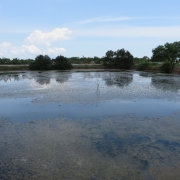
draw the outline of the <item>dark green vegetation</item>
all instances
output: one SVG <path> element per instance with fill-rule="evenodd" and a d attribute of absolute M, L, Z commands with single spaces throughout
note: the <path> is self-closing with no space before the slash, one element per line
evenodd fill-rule
<path fill-rule="evenodd" d="M 103 61 L 104 65 L 110 68 L 114 67 L 124 69 L 128 69 L 132 67 L 133 65 L 133 57 L 130 52 L 125 50 L 126 49 L 122 49 L 118 50 L 114 52 L 110 50 L 111 51 L 107 51 L 105 57 L 104 56 Z"/>
<path fill-rule="evenodd" d="M 53 69 L 60 70 L 64 70 L 71 69 L 72 67 L 71 63 L 70 63 L 66 57 L 62 56 L 58 56 L 54 59 L 50 60 L 52 59 L 47 55 L 43 56 L 44 55 L 40 55 L 35 58 L 35 61 L 32 62 L 29 67 L 30 70 L 49 70 Z"/>
<path fill-rule="evenodd" d="M 52 59 L 53 63 L 53 67 L 52 65 L 53 69 L 61 70 L 72 69 L 72 65 L 66 57 L 59 55 L 61 56 L 57 56 L 53 61 Z"/>
<path fill-rule="evenodd" d="M 175 67 L 179 57 L 180 57 L 180 42 L 175 42 L 173 43 L 167 43 L 162 46 L 162 45 L 159 46 L 152 50 L 153 54 L 152 59 L 152 61 L 156 61 L 156 62 L 158 61 L 163 62 L 162 67 L 161 65 L 161 69 L 163 72 L 170 73 L 171 73 Z"/>
<path fill-rule="evenodd" d="M 61 55 L 56 57 L 55 59 L 51 59 L 48 55 L 40 55 L 35 58 L 35 60 L 31 59 L 24 60 L 15 58 L 11 60 L 7 58 L 0 58 L 0 66 L 0 70 L 23 70 L 28 69 L 28 65 L 30 70 L 68 70 L 73 68 L 78 69 L 99 69 L 103 68 L 112 69 L 131 69 L 143 71 L 150 71 L 170 73 L 174 72 L 179 73 L 180 71 L 179 61 L 180 57 L 180 41 L 176 42 L 168 43 L 158 46 L 152 50 L 152 58 L 145 56 L 141 58 L 135 57 L 128 51 L 122 48 L 116 51 L 108 50 L 104 56 L 100 58 L 96 56 L 92 57 L 94 58 L 88 57 L 70 57 L 68 58 Z M 1 66 L 2 65 L 17 65 L 15 66 Z"/>
<path fill-rule="evenodd" d="M 35 58 L 35 61 L 32 62 L 29 67 L 30 70 L 48 70 L 52 69 L 52 65 L 51 58 L 49 56 L 45 55 L 46 56 L 40 55 Z"/>
<path fill-rule="evenodd" d="M 29 64 L 34 61 L 32 60 L 34 59 L 28 59 L 24 60 L 26 59 L 21 59 L 15 58 L 11 60 L 12 59 L 7 58 L 3 57 L 5 58 L 0 58 L 0 65 L 24 65 Z"/>
<path fill-rule="evenodd" d="M 5 70 L 9 71 L 10 70 L 28 70 L 29 69 L 29 65 L 9 65 L 7 66 L 0 66 L 0 70 L 4 70 L 3 71 Z"/>

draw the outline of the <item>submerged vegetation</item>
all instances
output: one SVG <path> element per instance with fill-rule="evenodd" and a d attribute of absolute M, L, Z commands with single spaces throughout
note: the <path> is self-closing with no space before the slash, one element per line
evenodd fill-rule
<path fill-rule="evenodd" d="M 103 57 L 100 58 L 96 56 L 92 57 L 94 58 L 88 57 L 65 57 L 61 55 L 57 56 L 55 59 L 51 59 L 48 55 L 39 55 L 34 59 L 25 59 L 27 60 L 15 58 L 11 60 L 12 59 L 6 58 L 0 58 L 0 70 L 24 70 L 29 68 L 31 70 L 68 70 L 73 68 L 86 69 L 96 68 L 125 69 L 133 69 L 143 71 L 156 71 L 160 72 L 171 73 L 175 70 L 176 72 L 180 72 L 179 59 L 180 61 L 180 41 L 177 42 L 169 43 L 165 43 L 164 45 L 160 45 L 153 49 L 151 58 L 145 56 L 141 58 L 135 57 L 127 50 L 123 49 L 119 49 L 116 51 L 108 50 Z"/>

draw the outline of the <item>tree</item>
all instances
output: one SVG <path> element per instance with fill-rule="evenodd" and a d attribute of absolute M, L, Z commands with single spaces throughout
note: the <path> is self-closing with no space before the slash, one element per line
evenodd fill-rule
<path fill-rule="evenodd" d="M 96 64 L 100 64 L 101 60 L 102 59 L 96 56 L 95 55 L 93 59 Z"/>
<path fill-rule="evenodd" d="M 128 69 L 133 66 L 133 57 L 130 52 L 125 50 L 126 49 L 119 49 L 121 50 L 117 50 L 114 54 L 115 54 L 115 63 L 119 68 Z"/>
<path fill-rule="evenodd" d="M 12 64 L 16 64 L 16 65 L 21 63 L 21 62 L 18 58 L 14 58 L 11 62 Z"/>
<path fill-rule="evenodd" d="M 109 65 L 111 67 L 113 63 L 114 52 L 112 50 L 108 50 L 110 51 L 107 51 L 105 57 L 104 56 L 103 61 L 104 65 Z"/>
<path fill-rule="evenodd" d="M 36 57 L 34 61 L 30 64 L 29 69 L 32 70 L 50 70 L 52 67 L 52 63 L 51 58 L 47 55 L 42 56 L 44 55 L 42 55 L 40 55 Z"/>
<path fill-rule="evenodd" d="M 152 55 L 152 60 L 155 61 L 159 60 L 164 61 L 164 64 L 162 65 L 162 69 L 164 72 L 171 73 L 173 70 L 175 66 L 176 62 L 176 61 L 180 54 L 180 42 L 176 42 L 172 43 L 167 43 L 163 45 L 165 46 L 159 46 L 156 48 L 152 50 L 153 56 Z"/>
<path fill-rule="evenodd" d="M 61 56 L 58 56 L 53 60 L 54 64 L 53 65 L 53 69 L 63 70 L 72 69 L 72 65 L 70 61 L 65 57 L 60 55 Z"/>
<path fill-rule="evenodd" d="M 156 62 L 160 62 L 164 61 L 164 46 L 160 45 L 159 46 L 152 50 L 153 55 L 151 59 L 151 61 Z"/>

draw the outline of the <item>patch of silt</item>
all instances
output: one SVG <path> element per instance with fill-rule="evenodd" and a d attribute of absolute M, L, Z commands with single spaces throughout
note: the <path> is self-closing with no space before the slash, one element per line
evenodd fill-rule
<path fill-rule="evenodd" d="M 180 129 L 179 119 L 175 117 L 147 118 L 137 119 L 133 117 L 125 116 L 124 117 L 110 118 L 102 119 L 98 121 L 94 122 L 88 119 L 77 120 L 63 119 L 51 119 L 32 121 L 23 124 L 10 122 L 4 118 L 0 118 L 0 179 L 63 179 L 70 179 L 74 180 L 79 179 L 95 179 L 99 180 L 110 179 L 125 179 L 129 180 L 134 179 L 165 179 L 166 175 L 170 179 L 179 179 L 180 155 L 180 136 L 179 127 Z"/>

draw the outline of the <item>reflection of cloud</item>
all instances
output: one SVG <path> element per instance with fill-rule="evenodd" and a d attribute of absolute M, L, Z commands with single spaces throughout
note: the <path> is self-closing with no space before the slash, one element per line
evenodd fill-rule
<path fill-rule="evenodd" d="M 35 78 L 36 82 L 37 82 L 41 85 L 49 84 L 50 82 L 50 78 L 46 76 L 46 77 L 40 75 L 36 77 Z"/>
<path fill-rule="evenodd" d="M 72 75 L 68 73 L 64 73 L 62 74 L 57 74 L 55 78 L 57 82 L 62 84 L 67 81 L 68 81 L 68 80 L 71 76 Z"/>
<path fill-rule="evenodd" d="M 180 89 L 179 77 L 167 76 L 154 76 L 156 77 L 152 77 L 151 83 L 154 87 L 163 91 L 167 91 L 176 92 Z"/>
<path fill-rule="evenodd" d="M 114 74 L 109 73 L 108 76 L 107 76 L 104 78 L 103 78 L 107 86 L 115 86 L 113 85 L 120 87 L 128 86 L 133 80 L 133 75 L 129 73 L 118 73 L 116 74 L 112 73 Z"/>
<path fill-rule="evenodd" d="M 61 72 L 52 72 L 48 73 L 44 72 L 39 73 L 37 72 L 28 72 L 27 77 L 29 79 L 31 79 L 30 84 L 30 85 L 33 89 L 34 90 L 40 90 L 51 89 L 52 91 L 55 90 L 55 91 L 60 88 L 62 91 L 63 89 L 66 90 L 68 86 L 67 82 L 65 85 L 64 83 L 71 77 L 71 73 Z M 63 85 L 62 87 L 62 83 Z"/>

